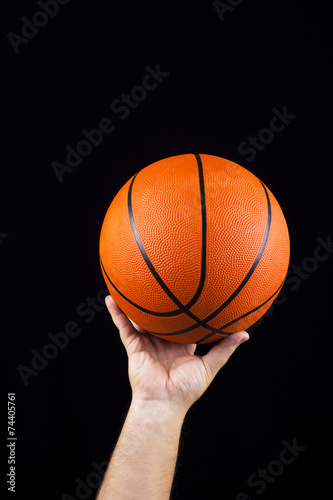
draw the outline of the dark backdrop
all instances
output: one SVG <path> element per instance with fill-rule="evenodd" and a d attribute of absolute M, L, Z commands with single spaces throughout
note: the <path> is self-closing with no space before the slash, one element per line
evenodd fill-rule
<path fill-rule="evenodd" d="M 98 261 L 98 240 L 103 217 L 115 193 L 136 171 L 164 157 L 186 153 L 205 153 L 225 157 L 248 168 L 270 188 L 282 206 L 290 229 L 291 247 L 290 274 L 278 301 L 199 401 L 192 407 L 185 421 L 174 491 L 174 499 L 274 499 L 309 496 L 319 498 L 332 489 L 329 462 L 332 451 L 330 400 L 332 386 L 331 365 L 332 344 L 330 275 L 333 258 L 331 216 L 332 206 L 330 110 L 329 10 L 325 3 L 235 0 L 231 1 L 99 2 L 15 0 L 6 6 L 2 20 L 4 129 L 1 136 L 6 157 L 1 199 L 7 204 L 1 228 L 0 250 L 8 278 L 4 316 L 7 324 L 7 391 L 16 395 L 15 453 L 16 499 L 94 498 L 101 471 L 116 442 L 130 399 L 126 354 L 102 302 L 106 292 Z M 9 473 L 7 435 L 3 440 L 5 474 Z M 100 126 L 104 133 L 83 144 L 87 134 Z M 116 100 L 133 93 L 127 105 Z M 271 121 L 277 113 L 284 114 L 283 121 Z M 137 89 L 143 82 L 153 89 Z"/>

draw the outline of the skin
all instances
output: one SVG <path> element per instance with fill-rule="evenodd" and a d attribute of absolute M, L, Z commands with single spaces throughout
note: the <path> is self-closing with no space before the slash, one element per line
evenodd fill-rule
<path fill-rule="evenodd" d="M 175 468 L 182 425 L 187 411 L 203 394 L 219 371 L 240 344 L 248 339 L 249 335 L 244 331 L 233 334 L 216 343 L 205 356 L 195 356 L 196 344 L 178 344 L 158 338 L 145 332 L 127 318 L 114 301 L 110 295 L 105 300 L 115 326 L 119 329 L 120 337 L 128 355 L 128 370 L 132 393 L 132 401 L 123 427 L 96 500 L 169 500 Z"/>

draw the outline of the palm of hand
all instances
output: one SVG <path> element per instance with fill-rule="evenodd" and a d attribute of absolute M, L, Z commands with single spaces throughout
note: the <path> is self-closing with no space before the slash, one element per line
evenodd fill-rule
<path fill-rule="evenodd" d="M 133 326 L 133 330 L 128 337 L 129 375 L 131 384 L 136 396 L 145 399 L 170 399 L 184 403 L 192 404 L 203 393 L 210 375 L 202 358 L 194 355 L 196 344 L 180 344 L 167 341 L 143 332 L 138 332 Z"/>

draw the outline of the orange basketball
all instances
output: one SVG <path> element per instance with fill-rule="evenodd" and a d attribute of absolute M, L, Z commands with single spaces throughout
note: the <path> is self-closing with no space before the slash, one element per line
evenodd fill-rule
<path fill-rule="evenodd" d="M 152 164 L 141 170 L 122 187 L 113 200 L 105 216 L 100 237 L 100 259 L 103 275 L 109 290 L 118 305 L 136 324 L 156 336 L 179 343 L 205 343 L 217 341 L 229 334 L 244 330 L 257 321 L 268 309 L 281 290 L 287 273 L 290 249 L 287 225 L 280 206 L 271 192 L 255 175 L 237 164 L 219 157 L 203 154 L 186 154 L 167 158 Z"/>

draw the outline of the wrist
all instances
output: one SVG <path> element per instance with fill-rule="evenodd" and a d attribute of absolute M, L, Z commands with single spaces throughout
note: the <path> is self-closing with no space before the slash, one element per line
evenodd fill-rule
<path fill-rule="evenodd" d="M 184 406 L 175 402 L 167 400 L 148 400 L 133 396 L 129 410 L 128 416 L 138 422 L 141 427 L 142 425 L 142 430 L 159 431 L 163 433 L 176 430 L 178 428 L 180 430 L 186 414 L 188 410 Z"/>

